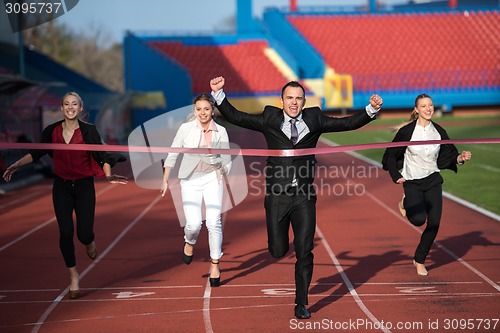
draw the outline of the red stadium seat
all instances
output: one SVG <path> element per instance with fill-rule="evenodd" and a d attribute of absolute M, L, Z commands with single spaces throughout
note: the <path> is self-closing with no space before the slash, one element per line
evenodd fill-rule
<path fill-rule="evenodd" d="M 207 82 L 216 75 L 223 74 L 231 84 L 226 89 L 227 93 L 278 93 L 287 80 L 264 54 L 264 49 L 268 47 L 267 41 L 261 40 L 254 41 L 242 41 L 232 45 L 184 45 L 180 42 L 152 42 L 150 45 L 177 61 L 188 69 L 193 81 L 193 94 L 207 91 Z"/>
<path fill-rule="evenodd" d="M 439 12 L 435 13 L 364 15 L 295 15 L 287 18 L 321 54 L 327 64 L 339 73 L 348 73 L 354 76 L 354 89 L 359 90 L 373 90 L 377 88 L 406 90 L 411 89 L 481 87 L 493 84 L 498 86 L 498 79 L 490 79 L 498 73 L 500 44 L 500 16 L 498 11 L 488 12 L 471 12 L 467 14 L 460 12 Z M 367 86 L 366 75 L 379 75 L 378 80 L 369 80 L 373 86 Z M 451 74 L 457 72 L 470 71 L 475 74 L 465 73 L 461 79 Z M 487 79 L 478 73 L 489 73 Z M 385 76 L 381 73 L 390 73 Z"/>

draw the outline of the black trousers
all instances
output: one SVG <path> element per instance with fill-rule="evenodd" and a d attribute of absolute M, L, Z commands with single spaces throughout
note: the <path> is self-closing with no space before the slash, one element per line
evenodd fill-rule
<path fill-rule="evenodd" d="M 414 260 L 419 263 L 425 263 L 426 258 L 437 235 L 440 223 L 442 212 L 442 187 L 443 179 L 439 172 L 436 172 L 423 179 L 405 181 L 403 184 L 405 194 L 404 205 L 407 215 L 408 220 L 415 226 L 421 226 L 427 223 L 415 252 Z"/>
<path fill-rule="evenodd" d="M 276 258 L 280 258 L 286 255 L 289 249 L 289 228 L 291 223 L 294 236 L 294 245 L 296 258 L 295 271 L 295 278 L 296 292 L 295 303 L 301 305 L 308 305 L 308 290 L 311 282 L 313 270 L 313 257 L 314 239 L 316 224 L 316 194 L 312 195 L 300 192 L 298 193 L 284 193 L 280 194 L 270 193 L 266 195 L 265 201 L 267 230 L 268 234 L 268 248 L 271 255 Z"/>
<path fill-rule="evenodd" d="M 60 249 L 67 267 L 74 267 L 76 264 L 75 251 L 73 239 L 74 231 L 73 212 L 75 212 L 76 219 L 77 235 L 78 239 L 82 244 L 87 245 L 94 241 L 94 234 L 93 230 L 94 222 L 96 198 L 93 177 L 73 181 L 69 180 L 65 180 L 56 176 L 54 180 L 53 188 L 52 192 L 54 209 L 59 229 L 59 241 Z"/>

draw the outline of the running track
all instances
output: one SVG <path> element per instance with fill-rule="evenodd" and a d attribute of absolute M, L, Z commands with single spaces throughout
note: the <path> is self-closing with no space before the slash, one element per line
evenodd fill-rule
<path fill-rule="evenodd" d="M 285 258 L 278 260 L 268 255 L 262 194 L 251 187 L 245 201 L 224 215 L 224 253 L 221 266 L 223 287 L 211 289 L 207 284 L 208 252 L 206 229 L 202 228 L 193 263 L 188 267 L 180 261 L 183 240 L 170 195 L 160 198 L 159 191 L 141 189 L 132 181 L 126 186 L 97 182 L 96 238 L 99 254 L 94 262 L 86 257 L 84 246 L 77 244 L 77 259 L 82 297 L 77 300 L 68 300 L 69 277 L 58 248 L 57 229 L 52 209 L 50 180 L 9 192 L 0 198 L 0 332 L 321 332 L 500 332 L 500 302 L 500 221 L 444 198 L 444 210 L 440 232 L 426 265 L 430 273 L 428 277 L 418 277 L 411 261 L 421 230 L 410 225 L 398 214 L 397 205 L 402 189 L 391 182 L 388 174 L 349 154 L 318 155 L 318 163 L 331 173 L 316 178 L 316 184 L 323 186 L 318 201 L 318 223 L 315 248 L 315 268 L 310 293 L 311 320 L 297 322 L 293 316 L 294 286 L 294 246 Z M 264 158 L 245 158 L 246 164 L 264 165 Z M 353 167 L 355 171 L 371 170 L 371 174 L 352 176 Z M 259 134 L 252 142 L 250 148 L 263 143 Z M 253 179 L 262 184 L 263 178 L 254 173 Z M 126 165 L 116 173 L 130 173 Z M 331 172 L 347 172 L 346 177 Z M 348 188 L 359 192 L 347 194 Z M 233 132 L 232 139 L 240 134 Z"/>

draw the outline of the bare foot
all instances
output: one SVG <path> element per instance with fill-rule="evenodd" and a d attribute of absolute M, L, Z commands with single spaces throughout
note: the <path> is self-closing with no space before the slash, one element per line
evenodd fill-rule
<path fill-rule="evenodd" d="M 425 267 L 424 264 L 418 263 L 414 260 L 413 259 L 413 263 L 417 270 L 417 274 L 421 276 L 427 276 L 428 274 L 428 272 Z"/>

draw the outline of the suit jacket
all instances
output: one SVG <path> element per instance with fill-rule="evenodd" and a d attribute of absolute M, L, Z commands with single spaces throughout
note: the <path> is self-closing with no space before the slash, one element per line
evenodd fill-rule
<path fill-rule="evenodd" d="M 389 172 L 393 181 L 396 183 L 398 179 L 402 178 L 400 171 L 403 167 L 404 157 L 407 147 L 403 146 L 404 147 L 397 147 L 387 148 L 384 153 L 382 161 L 383 169 Z M 438 156 L 437 165 L 439 169 L 448 169 L 453 170 L 456 174 L 457 170 L 457 157 L 459 154 L 457 148 L 452 144 L 441 144 Z M 416 126 L 417 120 L 412 122 L 399 129 L 392 142 L 399 142 L 410 141 Z M 432 123 L 440 135 L 442 140 L 449 140 L 449 137 L 443 127 L 434 122 Z"/>
<path fill-rule="evenodd" d="M 326 116 L 319 107 L 303 108 L 301 117 L 309 129 L 309 133 L 304 136 L 295 146 L 281 129 L 284 118 L 284 110 L 273 106 L 266 106 L 262 114 L 251 114 L 239 111 L 225 98 L 217 108 L 228 122 L 245 128 L 263 133 L 269 149 L 288 149 L 315 148 L 321 134 L 328 132 L 336 132 L 352 130 L 359 128 L 373 120 L 366 112 L 360 112 L 348 117 L 340 118 L 334 118 Z M 284 189 L 291 184 L 295 175 L 299 188 L 306 190 L 308 194 L 313 190 L 311 186 L 314 180 L 314 167 L 316 160 L 314 155 L 294 157 L 268 157 L 266 171 L 266 186 L 275 192 L 276 188 Z"/>
<path fill-rule="evenodd" d="M 189 177 L 201 160 L 208 164 L 213 164 L 214 162 L 211 158 L 215 157 L 216 158 L 215 162 L 226 166 L 229 172 L 231 161 L 231 155 L 222 155 L 213 156 L 205 154 L 186 154 L 183 155 L 178 175 L 179 179 L 185 179 Z M 199 148 L 199 146 L 201 135 L 200 129 L 196 126 L 197 121 L 196 119 L 182 124 L 179 128 L 174 138 L 171 146 L 179 148 Z M 222 126 L 216 123 L 216 130 L 212 134 L 211 148 L 216 148 L 229 149 L 229 141 L 226 129 Z M 179 153 L 169 153 L 164 163 L 164 167 L 174 168 Z"/>
<path fill-rule="evenodd" d="M 87 144 L 103 144 L 102 140 L 95 125 L 79 120 L 78 121 L 83 140 Z M 104 163 L 108 163 L 112 167 L 118 162 L 126 161 L 125 157 L 119 154 L 113 154 L 103 151 L 92 151 L 91 154 L 95 163 L 102 169 Z M 52 143 L 52 134 L 55 128 L 61 124 L 64 120 L 60 120 L 46 127 L 42 132 L 41 139 L 41 143 Z M 48 150 L 34 149 L 29 151 L 32 157 L 34 162 L 36 161 L 46 154 L 48 154 L 51 158 L 53 155 L 53 150 Z M 97 170 L 94 164 L 94 174 L 103 177 L 101 170 Z"/>

